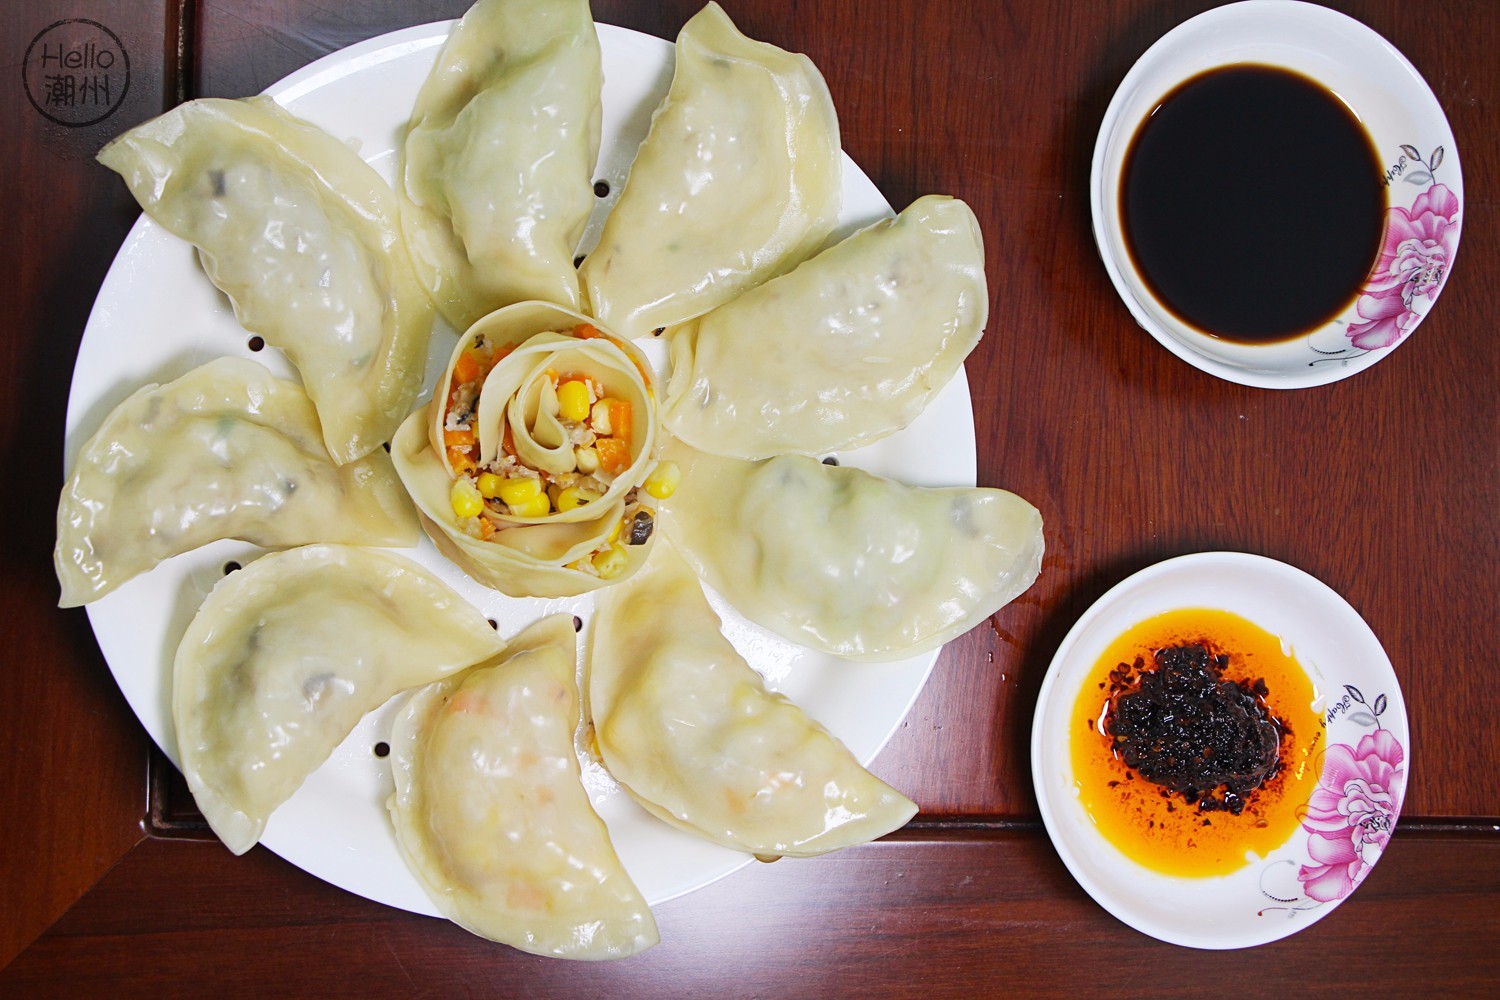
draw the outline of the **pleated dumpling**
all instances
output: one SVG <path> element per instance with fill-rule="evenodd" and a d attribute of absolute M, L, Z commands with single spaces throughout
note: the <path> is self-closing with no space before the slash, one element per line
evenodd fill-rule
<path fill-rule="evenodd" d="M 989 309 L 979 224 L 966 204 L 954 198 L 926 195 L 895 218 L 874 224 L 781 276 L 670 332 L 672 372 L 662 416 L 671 433 L 701 450 L 754 460 L 784 453 L 815 455 L 869 444 L 908 425 L 955 374 L 981 337 Z"/>
<path fill-rule="evenodd" d="M 582 594 L 626 577 L 642 563 L 654 536 L 655 512 L 641 486 L 655 464 L 656 405 L 646 360 L 633 345 L 604 333 L 584 316 L 549 303 L 534 301 L 504 307 L 475 324 L 460 340 L 432 402 L 404 422 L 391 446 L 395 467 L 422 514 L 424 527 L 444 554 L 479 582 L 512 596 L 560 597 Z"/>
<path fill-rule="evenodd" d="M 455 26 L 417 98 L 405 144 L 401 181 L 401 218 L 416 269 L 447 320 L 459 331 L 498 307 L 526 299 L 543 299 L 577 309 L 580 283 L 572 260 L 594 201 L 592 176 L 600 142 L 602 77 L 599 44 L 587 0 L 479 0 Z"/>
<path fill-rule="evenodd" d="M 761 678 L 729 643 L 695 576 L 670 545 L 660 545 L 639 575 L 600 596 L 590 653 L 590 705 L 599 750 L 609 771 L 644 808 L 671 824 L 728 847 L 762 856 L 812 856 L 875 839 L 902 826 L 916 813 L 916 805 L 865 769 L 839 741 L 783 696 L 768 691 Z"/>
<path fill-rule="evenodd" d="M 716 2 L 710 2 L 683 27 L 676 42 L 674 77 L 597 244 L 580 269 L 593 314 L 622 335 L 633 339 L 702 314 L 799 262 L 817 250 L 836 224 L 841 198 L 842 160 L 837 117 L 824 79 L 808 58 L 743 36 Z"/>
<path fill-rule="evenodd" d="M 202 99 L 189 102 L 118 137 L 99 153 L 99 162 L 121 174 L 146 213 L 173 234 L 197 246 L 206 275 L 229 297 L 240 324 L 282 350 L 296 367 L 318 412 L 327 449 L 337 463 L 351 462 L 387 443 L 420 391 L 434 309 L 416 276 L 400 233 L 396 199 L 386 182 L 345 143 L 282 109 L 268 97 L 238 100 Z"/>
<path fill-rule="evenodd" d="M 416 691 L 393 725 L 391 758 L 396 789 L 388 802 L 399 847 L 409 867 L 442 914 L 476 934 L 538 955 L 593 960 L 625 957 L 656 944 L 659 936 L 650 909 L 618 859 L 604 823 L 593 810 L 583 784 L 574 739 L 580 720 L 580 699 L 576 681 L 576 637 L 571 615 L 546 618 L 516 636 L 496 661 Z"/>
<path fill-rule="evenodd" d="M 665 503 L 664 529 L 701 576 L 747 618 L 799 644 L 855 660 L 894 660 L 932 649 L 972 628 L 1028 588 L 1039 573 L 1043 548 L 1042 517 L 1032 505 L 1012 493 L 992 488 L 928 488 L 908 486 L 854 468 L 826 465 L 811 457 L 786 455 L 757 463 L 713 456 L 674 442 L 663 454 L 681 469 L 681 484 Z"/>
<path fill-rule="evenodd" d="M 62 588 L 61 607 L 92 602 L 164 560 L 216 540 L 232 537 L 270 548 L 333 541 L 373 545 L 411 545 L 419 538 L 416 514 L 387 457 L 381 450 L 341 466 L 333 464 L 324 446 L 317 414 L 300 385 L 274 377 L 262 366 L 249 360 L 225 358 L 207 363 L 168 384 L 144 386 L 118 406 L 83 447 L 59 501 L 55 566 Z"/>
<path fill-rule="evenodd" d="M 222 579 L 204 602 L 181 641 L 174 664 L 172 707 L 181 769 L 199 807 L 219 838 L 237 855 L 249 850 L 260 838 L 267 819 L 336 748 L 364 716 L 403 690 L 431 682 L 496 654 L 503 645 L 483 615 L 452 590 L 409 560 L 376 549 L 318 545 L 267 555 Z"/>

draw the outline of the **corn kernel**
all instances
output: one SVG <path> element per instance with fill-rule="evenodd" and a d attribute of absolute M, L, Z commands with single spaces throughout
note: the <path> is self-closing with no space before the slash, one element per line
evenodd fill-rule
<path fill-rule="evenodd" d="M 484 502 L 473 480 L 466 477 L 461 477 L 455 480 L 450 490 L 450 500 L 455 515 L 460 518 L 476 517 L 481 514 L 484 508 Z"/>
<path fill-rule="evenodd" d="M 626 521 L 623 517 L 616 520 L 612 529 L 606 541 L 611 544 L 615 543 L 621 534 Z"/>
<path fill-rule="evenodd" d="M 644 486 L 647 492 L 656 499 L 666 499 L 674 494 L 681 480 L 681 471 L 675 462 L 665 461 L 659 463 L 645 481 Z"/>
<path fill-rule="evenodd" d="M 500 495 L 502 480 L 497 474 L 486 472 L 477 476 L 476 485 L 481 496 L 486 499 L 493 499 Z"/>
<path fill-rule="evenodd" d="M 577 380 L 571 380 L 562 383 L 557 389 L 557 396 L 560 406 L 560 415 L 565 419 L 581 423 L 589 416 L 590 410 L 589 392 L 584 382 Z"/>
<path fill-rule="evenodd" d="M 624 571 L 628 563 L 629 557 L 625 547 L 613 543 L 610 547 L 596 554 L 593 558 L 593 564 L 602 579 L 610 579 L 619 575 Z"/>
<path fill-rule="evenodd" d="M 557 502 L 557 508 L 559 512 L 569 511 L 601 499 L 602 494 L 586 487 L 576 486 L 570 486 L 560 491 Z"/>
<path fill-rule="evenodd" d="M 551 505 L 545 493 L 538 492 L 535 496 L 518 503 L 511 503 L 508 508 L 513 516 L 529 518 L 542 518 L 551 512 Z"/>
<path fill-rule="evenodd" d="M 504 502 L 512 507 L 530 502 L 543 494 L 543 484 L 539 478 L 528 476 L 505 479 L 498 485 L 498 497 Z"/>
<path fill-rule="evenodd" d="M 577 470 L 586 475 L 590 475 L 599 469 L 599 457 L 596 448 L 585 446 L 576 446 L 574 450 Z"/>

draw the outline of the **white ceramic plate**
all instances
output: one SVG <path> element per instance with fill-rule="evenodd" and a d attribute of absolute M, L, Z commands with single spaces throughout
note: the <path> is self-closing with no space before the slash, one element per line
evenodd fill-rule
<path fill-rule="evenodd" d="M 69 404 L 66 464 L 70 471 L 78 449 L 113 407 L 145 382 L 163 383 L 221 354 L 254 357 L 285 378 L 297 377 L 276 350 L 253 353 L 226 300 L 201 273 L 194 250 L 143 216 L 128 236 L 103 284 L 80 347 Z M 384 804 L 392 788 L 388 765 L 372 749 L 386 739 L 398 699 L 367 717 L 333 755 L 270 820 L 261 843 L 308 872 L 362 896 L 416 912 L 436 913 L 397 853 Z M 220 542 L 169 561 L 88 607 L 99 644 L 127 700 L 157 743 L 176 761 L 169 692 L 173 656 L 181 634 L 229 560 L 252 560 L 259 550 L 242 543 Z M 389 181 L 394 175 L 398 143 L 417 93 L 451 27 L 451 22 L 419 26 L 366 41 L 319 60 L 266 91 L 293 112 L 352 142 Z M 798 647 L 742 619 L 716 600 L 728 637 L 776 690 L 785 693 L 838 736 L 862 762 L 869 763 L 893 733 L 923 685 L 937 653 L 886 664 L 851 664 Z M 674 831 L 634 805 L 599 766 L 584 758 L 586 784 L 627 869 L 649 902 L 658 903 L 707 884 L 748 862 L 749 857 Z M 603 141 L 596 177 L 608 180 L 613 192 L 598 205 L 583 244 L 590 248 L 672 76 L 672 44 L 632 31 L 600 24 L 605 79 Z M 960 374 L 911 427 L 871 447 L 840 455 L 843 462 L 918 485 L 972 485 L 975 480 L 974 429 L 967 382 Z M 417 549 L 403 550 L 467 597 L 509 636 L 548 612 L 571 611 L 588 620 L 592 599 L 513 600 L 481 587 L 453 568 L 425 538 Z M 862 171 L 845 156 L 841 235 L 891 213 L 891 208 Z M 428 360 L 427 385 L 438 378 L 456 340 L 454 332 L 439 324 Z M 661 366 L 660 343 L 645 343 Z M 119 182 L 100 167 L 100 183 Z"/>
<path fill-rule="evenodd" d="M 1143 54 L 1120 85 L 1103 119 L 1093 156 L 1090 186 L 1094 236 L 1109 276 L 1138 324 L 1178 357 L 1211 374 L 1241 384 L 1271 388 L 1297 388 L 1334 382 L 1370 367 L 1407 338 L 1427 314 L 1442 289 L 1458 248 L 1465 194 L 1455 139 L 1437 99 L 1412 64 L 1389 42 L 1358 21 L 1327 8 L 1291 0 L 1248 0 L 1208 11 L 1175 27 Z M 1320 82 L 1342 99 L 1363 124 L 1386 168 L 1388 195 L 1384 250 L 1357 303 L 1336 319 L 1303 337 L 1273 345 L 1244 345 L 1210 337 L 1182 323 L 1154 297 L 1132 263 L 1120 223 L 1119 182 L 1125 157 L 1138 126 L 1176 85 L 1209 69 L 1239 62 L 1285 67 Z M 1288 199 L 1296 199 L 1296 150 L 1265 150 L 1265 169 L 1285 174 Z M 1274 274 L 1267 271 L 1266 295 L 1276 295 Z"/>
<path fill-rule="evenodd" d="M 1324 917 L 1359 885 L 1378 859 L 1398 818 L 1410 765 L 1410 741 L 1404 704 L 1390 661 L 1369 626 L 1341 596 L 1314 577 L 1278 561 L 1245 553 L 1211 552 L 1178 557 L 1152 566 L 1117 584 L 1079 619 L 1059 648 L 1040 692 L 1032 736 L 1033 782 L 1046 828 L 1065 864 L 1088 893 L 1115 917 L 1140 931 L 1170 943 L 1206 949 L 1228 949 L 1262 944 L 1287 936 Z M 1152 871 L 1127 858 L 1097 830 L 1080 801 L 1069 755 L 1069 721 L 1082 683 L 1108 645 L 1132 625 L 1168 610 L 1201 607 L 1232 611 L 1280 637 L 1311 676 L 1326 729 L 1318 783 L 1295 834 L 1264 858 L 1226 876 L 1198 878 L 1175 877 Z"/>

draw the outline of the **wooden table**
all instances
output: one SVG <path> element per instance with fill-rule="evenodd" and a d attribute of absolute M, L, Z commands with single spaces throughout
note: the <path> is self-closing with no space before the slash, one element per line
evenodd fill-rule
<path fill-rule="evenodd" d="M 631 960 L 594 966 L 541 960 L 333 889 L 260 848 L 238 859 L 203 834 L 181 789 L 120 696 L 81 611 L 58 611 L 50 561 L 69 375 L 93 297 L 136 209 L 119 180 L 91 159 L 104 140 L 190 96 L 246 96 L 331 50 L 395 28 L 460 15 L 465 0 L 115 2 L 41 0 L 0 11 L 9 71 L 0 233 L 15 277 L 0 339 L 0 431 L 7 488 L 0 492 L 0 684 L 6 765 L 0 774 L 0 995 L 480 994 L 767 995 L 1270 991 L 1492 993 L 1500 977 L 1500 696 L 1488 631 L 1499 619 L 1494 567 L 1500 563 L 1500 339 L 1489 302 L 1500 284 L 1500 235 L 1493 193 L 1500 184 L 1500 12 L 1487 0 L 1333 2 L 1394 42 L 1424 74 L 1447 111 L 1461 151 L 1468 195 L 1461 252 L 1443 298 L 1412 341 L 1358 377 L 1317 389 L 1280 393 L 1220 382 L 1175 359 L 1136 327 L 1110 285 L 1092 244 L 1086 181 L 1094 138 L 1110 95 L 1133 62 L 1165 30 L 1211 5 L 1200 0 L 1104 0 L 1090 4 L 906 1 L 726 3 L 746 33 L 809 54 L 826 76 L 841 116 L 844 146 L 897 208 L 927 191 L 961 195 L 983 223 L 993 301 L 988 334 L 968 365 L 979 443 L 979 482 L 1020 492 L 1045 514 L 1048 553 L 1040 580 L 1024 597 L 945 649 L 927 687 L 874 769 L 921 803 L 919 819 L 888 840 L 821 859 L 755 866 L 657 909 L 663 944 Z M 1037 691 L 1064 633 L 1093 600 L 1127 574 L 1165 557 L 1212 548 L 1256 552 L 1300 566 L 1344 594 L 1384 641 L 1406 696 L 1415 752 L 1404 816 L 1384 860 L 1347 903 L 1308 930 L 1261 949 L 1225 955 L 1167 946 L 1115 922 L 1063 869 L 1036 816 L 1026 748 Z M 67 17 L 103 24 L 130 57 L 128 92 L 118 74 L 62 110 L 39 89 L 32 39 Z M 698 1 L 597 0 L 596 19 L 672 38 Z M 1295 171 L 1295 151 L 1274 151 L 1266 169 Z M 87 125 L 88 100 L 115 111 Z"/>

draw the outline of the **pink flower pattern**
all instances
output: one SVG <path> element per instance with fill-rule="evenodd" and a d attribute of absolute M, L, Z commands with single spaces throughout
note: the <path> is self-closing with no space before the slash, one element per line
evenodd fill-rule
<path fill-rule="evenodd" d="M 1307 896 L 1322 903 L 1341 899 L 1352 892 L 1385 848 L 1400 810 L 1405 778 L 1403 749 L 1389 731 L 1382 729 L 1362 737 L 1355 748 L 1339 743 L 1328 748 L 1318 786 L 1309 800 L 1303 826 L 1310 834 L 1308 849 L 1312 864 L 1300 866 L 1298 877 Z"/>
<path fill-rule="evenodd" d="M 1425 296 L 1430 304 L 1445 279 L 1457 240 L 1459 204 L 1457 197 L 1444 184 L 1434 184 L 1417 197 L 1411 208 L 1392 207 L 1388 212 L 1380 256 L 1355 307 L 1362 321 L 1350 323 L 1346 333 L 1356 348 L 1371 350 L 1391 346 L 1413 329 L 1422 318 L 1416 310 L 1417 300 Z"/>

